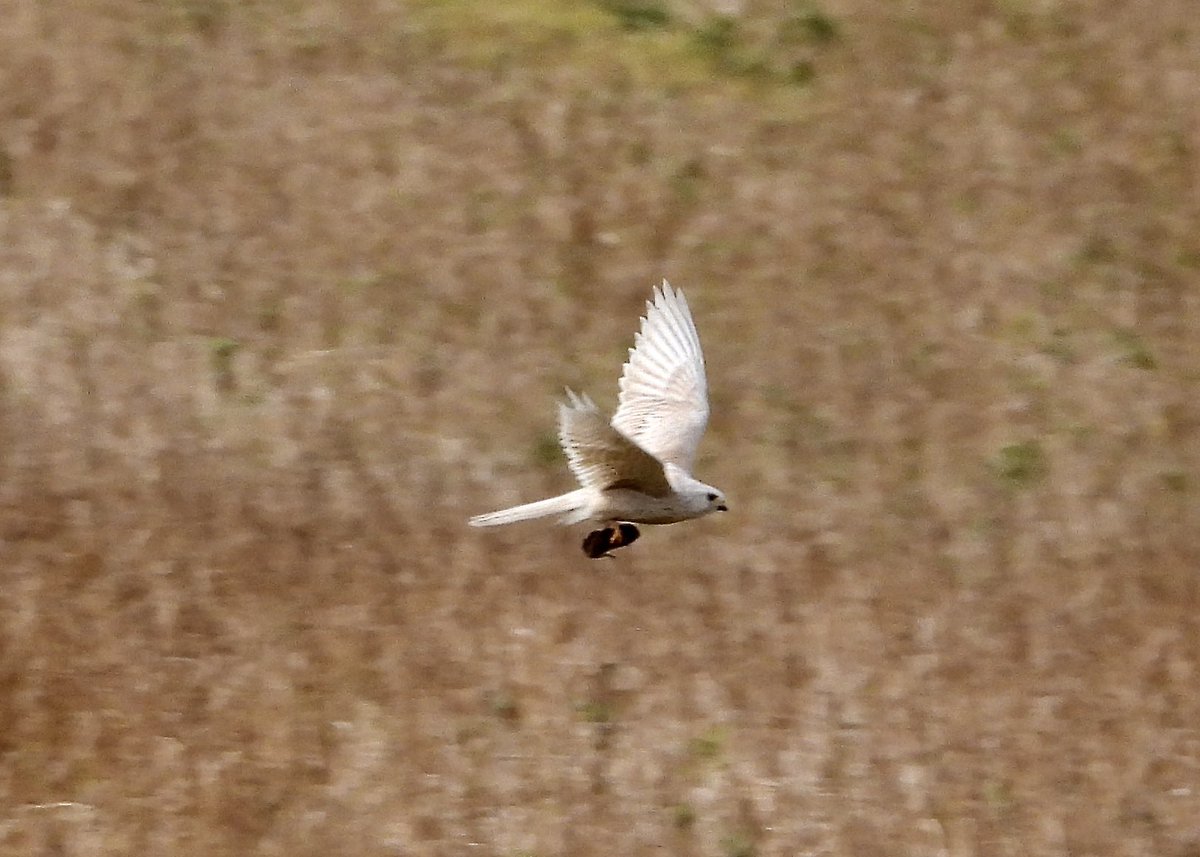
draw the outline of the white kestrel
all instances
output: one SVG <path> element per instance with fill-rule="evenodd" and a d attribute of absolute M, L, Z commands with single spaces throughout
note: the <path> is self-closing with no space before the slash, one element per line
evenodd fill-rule
<path fill-rule="evenodd" d="M 558 515 L 562 524 L 593 522 L 605 525 L 585 538 L 584 551 L 594 558 L 607 555 L 609 549 L 628 545 L 640 535 L 635 524 L 670 524 L 728 510 L 723 492 L 689 475 L 709 414 L 705 368 L 699 338 L 685 298 L 665 281 L 655 290 L 619 381 L 619 405 L 609 423 L 591 399 L 567 390 L 568 401 L 559 405 L 559 440 L 580 488 L 559 496 L 472 517 L 468 523 L 479 527 L 500 525 Z"/>

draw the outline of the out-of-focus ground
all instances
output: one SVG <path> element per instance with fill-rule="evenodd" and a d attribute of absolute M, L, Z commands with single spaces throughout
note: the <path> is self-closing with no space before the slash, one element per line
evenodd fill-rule
<path fill-rule="evenodd" d="M 700 2 L 227 2 L 223 0 L 6 0 L 0 13 L 0 851 L 6 854 L 387 855 L 1197 855 L 1200 851 L 1200 21 L 1193 1 L 746 2 L 723 17 Z M 554 442 L 554 399 L 567 383 L 612 406 L 620 366 L 652 284 L 665 276 L 686 290 L 705 343 L 714 408 L 697 473 L 729 494 L 730 514 L 647 532 L 615 562 L 586 560 L 577 533 L 548 526 L 482 532 L 465 527 L 467 516 L 571 487 Z"/>

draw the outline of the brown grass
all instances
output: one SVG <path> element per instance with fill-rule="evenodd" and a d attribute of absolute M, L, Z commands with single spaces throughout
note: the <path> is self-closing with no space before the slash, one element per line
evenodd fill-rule
<path fill-rule="evenodd" d="M 1200 847 L 1200 18 L 1191 2 L 749 3 L 731 24 L 708 17 L 703 3 L 234 3 L 221 0 L 8 0 L 0 11 L 0 844 L 4 854 L 973 855 L 1197 855 Z M 571 479 L 551 454 L 554 395 L 567 382 L 611 405 L 620 362 L 651 284 L 664 275 L 688 291 L 706 345 L 715 410 L 697 474 L 729 494 L 730 515 L 652 531 L 614 563 L 588 562 L 574 533 L 543 526 L 481 533 L 464 527 L 467 515 L 565 489 Z"/>

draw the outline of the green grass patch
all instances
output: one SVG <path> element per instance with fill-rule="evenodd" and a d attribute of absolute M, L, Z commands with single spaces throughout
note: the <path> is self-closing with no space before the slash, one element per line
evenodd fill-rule
<path fill-rule="evenodd" d="M 547 432 L 538 436 L 531 451 L 531 455 L 535 464 L 546 469 L 555 469 L 566 460 L 556 434 Z"/>
<path fill-rule="evenodd" d="M 842 37 L 841 27 L 837 20 L 815 5 L 803 3 L 796 12 L 784 20 L 778 30 L 778 38 L 784 43 L 826 45 L 840 41 Z"/>
<path fill-rule="evenodd" d="M 1167 471 L 1161 474 L 1163 485 L 1169 490 L 1175 493 L 1183 493 L 1187 491 L 1188 487 L 1188 479 L 1187 474 L 1181 471 L 1176 470 L 1172 471 Z"/>
<path fill-rule="evenodd" d="M 567 0 L 516 0 L 488 5 L 462 0 L 419 0 L 413 4 L 414 19 L 425 36 L 457 61 L 489 68 L 508 65 L 544 69 L 566 64 L 600 82 L 627 74 L 637 83 L 652 84 L 657 81 L 663 88 L 701 83 L 709 76 L 698 57 L 690 57 L 686 39 L 672 28 L 665 9 L 652 2 L 571 2 Z"/>
<path fill-rule="evenodd" d="M 609 724 L 615 719 L 615 711 L 611 705 L 604 702 L 591 700 L 577 703 L 576 710 L 583 722 L 594 724 Z"/>
<path fill-rule="evenodd" d="M 723 837 L 720 844 L 722 853 L 726 857 L 755 857 L 757 850 L 755 844 L 747 834 L 739 832 Z"/>
<path fill-rule="evenodd" d="M 689 804 L 683 803 L 677 805 L 672 808 L 672 822 L 675 828 L 682 830 L 690 829 L 694 824 L 696 820 L 696 813 L 694 808 Z"/>
<path fill-rule="evenodd" d="M 488 706 L 493 716 L 506 722 L 515 723 L 520 719 L 520 709 L 515 697 L 509 692 L 501 690 L 490 694 L 487 699 Z"/>
<path fill-rule="evenodd" d="M 718 725 L 710 728 L 702 735 L 692 739 L 688 745 L 688 752 L 693 758 L 703 760 L 713 760 L 719 757 L 723 750 L 727 737 L 725 728 Z"/>
<path fill-rule="evenodd" d="M 214 375 L 214 381 L 218 390 L 225 392 L 232 390 L 234 383 L 233 360 L 242 346 L 237 340 L 226 337 L 219 337 L 209 340 L 210 365 Z"/>
<path fill-rule="evenodd" d="M 623 30 L 636 31 L 664 28 L 671 23 L 672 17 L 664 3 L 653 0 L 601 0 L 598 4 L 602 9 L 615 17 Z"/>
<path fill-rule="evenodd" d="M 787 98 L 797 83 L 807 84 L 817 71 L 810 57 L 795 57 L 780 33 L 810 49 L 840 40 L 840 29 L 834 20 L 814 6 L 805 5 L 776 28 L 778 34 L 774 38 L 751 37 L 739 17 L 715 14 L 693 23 L 674 16 L 669 5 L 659 0 L 512 0 L 492 5 L 460 0 L 415 0 L 412 9 L 413 30 L 441 54 L 456 61 L 489 69 L 518 68 L 545 70 L 565 66 L 602 88 L 628 85 L 669 94 L 729 95 L 731 86 L 745 94 L 779 93 Z"/>
<path fill-rule="evenodd" d="M 1045 474 L 1047 469 L 1046 456 L 1040 443 L 1036 438 L 1007 445 L 1001 448 L 992 463 L 992 469 L 1001 480 L 1013 487 L 1020 488 L 1028 487 L 1040 481 Z"/>
<path fill-rule="evenodd" d="M 1155 370 L 1159 363 L 1141 336 L 1131 329 L 1120 329 L 1113 332 L 1114 345 L 1121 351 L 1121 361 L 1135 368 L 1146 370 Z"/>

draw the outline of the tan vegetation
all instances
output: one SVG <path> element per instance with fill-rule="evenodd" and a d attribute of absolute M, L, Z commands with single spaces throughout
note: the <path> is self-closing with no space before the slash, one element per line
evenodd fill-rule
<path fill-rule="evenodd" d="M 1144 4 L 1083 0 L 753 2 L 724 19 L 701 2 L 385 2 L 176 0 L 7 0 L 0 9 L 0 846 L 3 854 L 790 855 L 1195 855 L 1200 852 L 1200 98 L 1200 19 L 1191 0 Z M 465 517 L 570 486 L 553 441 L 553 400 L 566 382 L 611 406 L 620 364 L 650 286 L 664 275 L 686 290 L 705 342 L 715 412 L 696 475 L 726 490 L 730 514 L 648 532 L 616 561 L 586 560 L 576 532 L 544 527 L 472 532 Z"/>

